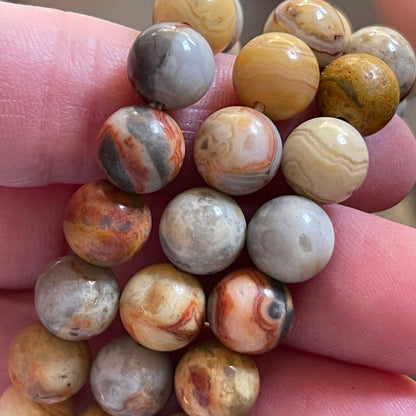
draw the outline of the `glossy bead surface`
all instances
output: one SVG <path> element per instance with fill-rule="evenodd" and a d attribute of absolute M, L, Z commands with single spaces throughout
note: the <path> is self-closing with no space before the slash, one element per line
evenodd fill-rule
<path fill-rule="evenodd" d="M 258 270 L 254 268 L 244 268 L 232 272 L 224 277 L 215 287 L 209 296 L 207 312 L 210 328 L 218 339 L 226 346 L 235 351 L 250 354 L 258 354 L 266 352 L 274 348 L 287 334 L 293 322 L 293 303 L 291 295 L 287 287 L 274 279 L 269 278 Z"/>
<path fill-rule="evenodd" d="M 383 128 L 394 115 L 399 103 L 399 86 L 395 75 L 388 65 L 378 58 L 367 54 L 355 53 L 345 55 L 332 61 L 322 72 L 320 84 L 316 97 L 316 103 L 323 116 L 339 118 L 350 123 L 364 136 L 370 135 Z"/>
<path fill-rule="evenodd" d="M 378 57 L 388 64 L 395 74 L 398 80 L 400 88 L 400 97 L 402 98 L 407 94 L 414 83 L 416 74 L 416 61 L 415 54 L 411 45 L 401 34 L 394 29 L 382 26 L 367 26 L 353 33 L 348 47 L 345 52 L 348 53 L 366 53 Z"/>
<path fill-rule="evenodd" d="M 161 189 L 176 177 L 183 163 L 185 152 L 185 145 L 183 135 L 175 120 L 165 112 L 143 106 L 133 106 L 120 109 L 108 118 L 101 130 L 98 139 L 100 143 L 98 153 L 99 161 L 109 180 L 120 189 L 132 193 L 150 193 Z"/>
<path fill-rule="evenodd" d="M 130 336 L 114 339 L 104 346 L 99 352 L 92 366 L 90 380 L 92 389 L 96 400 L 103 409 L 114 416 L 150 416 L 155 415 L 160 411 L 172 394 L 173 389 L 172 382 L 173 370 L 169 355 L 165 353 L 153 351 L 139 345 Z"/>
<path fill-rule="evenodd" d="M 223 51 L 230 42 L 235 32 L 237 16 L 234 0 L 201 0 L 197 1 L 187 0 L 156 0 L 153 9 L 153 23 L 168 22 L 181 22 L 188 25 L 198 32 L 207 40 L 215 54 Z"/>
<path fill-rule="evenodd" d="M 95 403 L 91 405 L 79 416 L 110 416 L 110 414 L 103 410 L 98 404 Z"/>
<path fill-rule="evenodd" d="M 128 76 L 132 85 L 143 100 L 161 109 L 177 109 L 186 107 L 198 101 L 208 90 L 213 80 L 215 68 L 214 58 L 211 48 L 205 39 L 197 32 L 188 26 L 180 23 L 167 22 L 153 25 L 139 34 L 131 48 L 128 58 Z"/>
<path fill-rule="evenodd" d="M 194 339 L 201 329 L 205 315 L 205 294 L 198 280 L 191 275 L 183 272 L 168 263 L 161 263 L 149 266 L 136 273 L 128 282 L 123 291 L 120 303 L 120 315 L 123 323 L 128 332 L 137 342 L 146 347 L 159 351 L 171 351 L 182 348 Z"/>
<path fill-rule="evenodd" d="M 255 265 L 263 272 L 269 276 L 286 283 L 294 283 L 304 281 L 318 274 L 326 265 L 331 258 L 335 242 L 334 229 L 331 221 L 327 214 L 319 205 L 308 199 L 300 196 L 281 196 L 268 201 L 257 210 L 249 223 L 247 237 L 247 246 L 249 254 Z"/>
<path fill-rule="evenodd" d="M 274 124 L 265 116 L 259 112 L 248 107 L 235 106 L 221 109 L 212 114 L 204 121 L 199 129 L 194 141 L 194 160 L 199 173 L 209 185 L 229 195 L 245 195 L 256 191 L 264 186 L 274 177 L 280 164 L 282 152 L 282 144 L 280 135 Z"/>
<path fill-rule="evenodd" d="M 10 350 L 8 364 L 9 376 L 15 387 L 32 399 L 39 402 L 48 404 L 61 402 L 71 397 L 83 386 L 87 379 L 90 366 L 90 352 L 86 341 L 68 341 L 57 337 L 50 332 L 42 325 L 36 322 L 22 330 L 13 341 Z"/>
<path fill-rule="evenodd" d="M 192 416 L 242 416 L 246 414 L 255 402 L 259 391 L 259 376 L 256 365 L 250 357 L 230 350 L 216 341 L 208 341 L 198 345 L 187 351 L 178 363 L 175 373 L 175 391 L 179 403 L 186 413 Z"/>
<path fill-rule="evenodd" d="M 362 136 L 353 126 L 341 120 L 328 117 L 318 117 L 307 121 L 296 127 L 288 137 L 283 147 L 282 171 L 287 183 L 299 194 L 307 197 L 319 203 L 338 203 L 348 198 L 359 188 L 364 181 L 368 170 L 369 158 L 367 146 Z"/>
<path fill-rule="evenodd" d="M 292 34 L 305 42 L 314 52 L 321 67 L 325 66 L 334 59 L 342 54 L 345 44 L 345 29 L 341 18 L 336 9 L 324 0 L 286 0 L 279 4 L 270 15 L 264 27 L 264 32 L 283 32 Z"/>
<path fill-rule="evenodd" d="M 128 261 L 133 255 L 139 251 L 147 240 L 151 230 L 151 214 L 148 204 L 142 196 L 130 194 L 120 190 L 104 179 L 84 185 L 75 192 L 68 204 L 63 226 L 66 239 L 73 251 L 80 257 L 90 263 L 102 266 L 111 266 Z"/>
<path fill-rule="evenodd" d="M 233 263 L 243 248 L 246 232 L 246 223 L 244 215 L 241 209 L 233 199 L 224 194 L 209 188 L 194 188 L 183 192 L 170 201 L 162 214 L 159 231 L 161 245 L 164 252 L 171 262 L 184 271 L 195 274 L 210 274 L 224 269 Z"/>
<path fill-rule="evenodd" d="M 311 49 L 301 40 L 290 34 L 274 32 L 263 34 L 254 38 L 243 47 L 236 59 L 233 71 L 233 82 L 235 91 L 242 104 L 251 107 L 259 105 L 264 106 L 264 113 L 273 120 L 288 119 L 303 111 L 312 101 L 316 93 L 319 83 L 319 65 Z"/>
<path fill-rule="evenodd" d="M 118 311 L 118 301 L 120 293 L 119 285 L 116 278 L 110 269 L 92 265 L 74 255 L 69 255 L 59 259 L 40 275 L 37 281 L 35 291 L 35 305 L 38 317 L 48 330 L 60 338 L 71 340 L 83 340 L 99 334 L 105 330 L 114 319 Z"/>

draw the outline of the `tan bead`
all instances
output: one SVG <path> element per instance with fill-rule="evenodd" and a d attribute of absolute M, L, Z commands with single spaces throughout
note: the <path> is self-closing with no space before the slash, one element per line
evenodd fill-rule
<path fill-rule="evenodd" d="M 237 11 L 233 0 L 201 0 L 197 1 L 187 0 L 156 0 L 153 10 L 153 23 L 170 22 L 179 22 L 187 24 L 202 35 L 207 40 L 215 54 L 224 50 L 232 39 L 235 32 L 237 21 Z"/>
<path fill-rule="evenodd" d="M 238 97 L 243 104 L 250 107 L 254 107 L 260 104 L 264 109 L 264 113 L 273 120 L 281 120 L 290 118 L 303 111 L 312 101 L 318 88 L 320 75 L 318 63 L 311 49 L 301 40 L 290 34 L 275 32 L 260 35 L 248 42 L 239 53 L 234 64 L 233 77 L 234 88 Z"/>
<path fill-rule="evenodd" d="M 288 184 L 299 194 L 307 197 L 319 203 L 337 203 L 346 199 L 361 186 L 367 173 L 369 160 L 366 143 L 358 131 L 351 125 L 341 120 L 328 117 L 319 117 L 305 122 L 298 126 L 289 136 L 283 148 L 282 171 Z"/>
<path fill-rule="evenodd" d="M 110 414 L 104 411 L 97 403 L 91 405 L 79 416 L 110 416 Z"/>

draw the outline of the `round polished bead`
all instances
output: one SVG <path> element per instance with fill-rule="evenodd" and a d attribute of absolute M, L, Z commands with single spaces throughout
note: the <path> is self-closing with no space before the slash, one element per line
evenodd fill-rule
<path fill-rule="evenodd" d="M 179 349 L 185 346 L 195 338 L 201 330 L 205 315 L 205 295 L 200 283 L 192 275 L 182 272 L 169 263 L 162 263 L 149 266 L 136 273 L 128 282 L 123 291 L 120 303 L 120 315 L 123 323 L 129 334 L 138 342 L 145 347 L 160 351 L 171 351 Z"/>
<path fill-rule="evenodd" d="M 255 268 L 244 268 L 232 272 L 224 277 L 215 287 L 209 296 L 207 312 L 210 328 L 218 339 L 226 346 L 235 351 L 250 354 L 258 354 L 266 352 L 274 348 L 287 334 L 293 322 L 293 302 L 289 290 L 281 283 L 268 277 Z"/>
<path fill-rule="evenodd" d="M 266 274 L 282 282 L 293 283 L 304 281 L 318 274 L 326 265 L 331 258 L 335 243 L 334 228 L 326 212 L 316 203 L 306 198 L 299 196 L 281 196 L 267 202 L 258 209 L 249 223 L 247 237 L 247 246 L 249 254 L 255 265 Z"/>
<path fill-rule="evenodd" d="M 254 38 L 243 47 L 236 59 L 233 71 L 233 82 L 235 91 L 242 104 L 251 107 L 258 106 L 264 108 L 264 113 L 273 120 L 288 119 L 303 111 L 312 101 L 316 93 L 319 83 L 319 65 L 311 49 L 301 40 L 290 34 L 274 32 L 263 34 Z"/>
<path fill-rule="evenodd" d="M 289 33 L 304 41 L 314 52 L 321 67 L 325 66 L 335 58 L 341 56 L 345 45 L 345 29 L 341 18 L 336 9 L 324 0 L 286 0 L 279 4 L 270 15 L 265 24 L 264 32 L 280 32 Z"/>
<path fill-rule="evenodd" d="M 143 106 L 133 106 L 120 109 L 108 118 L 102 128 L 98 138 L 99 144 L 98 156 L 99 161 L 109 180 L 119 188 L 127 192 L 143 194 L 158 191 L 174 179 L 182 166 L 185 154 L 185 145 L 183 135 L 175 120 L 165 112 Z"/>
<path fill-rule="evenodd" d="M 216 341 L 206 341 L 187 351 L 178 363 L 175 373 L 175 392 L 180 405 L 189 416 L 242 416 L 246 414 L 255 402 L 259 392 L 259 375 L 256 365 L 250 357 L 233 351 Z"/>
<path fill-rule="evenodd" d="M 394 29 L 382 26 L 367 26 L 353 33 L 348 48 L 344 51 L 347 53 L 366 53 L 378 57 L 388 64 L 395 74 L 398 80 L 400 88 L 400 97 L 402 98 L 407 94 L 414 83 L 416 74 L 416 61 L 415 54 L 411 45 L 406 38 Z"/>
<path fill-rule="evenodd" d="M 90 352 L 86 341 L 68 341 L 57 337 L 50 332 L 40 323 L 36 322 L 22 330 L 13 341 L 9 351 L 8 368 L 10 378 L 15 387 L 32 399 L 39 402 L 48 404 L 61 402 L 71 397 L 83 386 L 87 379 L 90 366 Z"/>
<path fill-rule="evenodd" d="M 110 414 L 103 410 L 98 404 L 95 403 L 91 405 L 79 416 L 110 416 Z"/>
<path fill-rule="evenodd" d="M 307 121 L 296 127 L 288 137 L 283 147 L 282 171 L 287 183 L 299 194 L 307 197 L 319 203 L 335 203 L 343 201 L 353 194 L 363 183 L 368 170 L 369 158 L 367 146 L 362 136 L 353 126 L 341 120 L 329 117 L 318 117 Z"/>
<path fill-rule="evenodd" d="M 66 239 L 73 251 L 80 257 L 90 263 L 101 266 L 111 266 L 128 261 L 133 255 L 139 251 L 147 240 L 151 230 L 151 213 L 148 205 L 142 196 L 130 194 L 120 190 L 104 179 L 84 185 L 75 192 L 68 204 L 63 226 Z"/>
<path fill-rule="evenodd" d="M 35 305 L 38 317 L 48 330 L 60 338 L 71 340 L 83 340 L 99 334 L 105 330 L 115 318 L 118 311 L 118 302 L 120 291 L 118 282 L 110 269 L 93 265 L 74 255 L 69 255 L 59 259 L 40 275 L 37 281 L 35 291 Z"/>
<path fill-rule="evenodd" d="M 233 263 L 241 251 L 244 245 L 246 232 L 246 223 L 244 215 L 241 209 L 233 199 L 226 195 L 209 188 L 194 188 L 183 192 L 175 197 L 166 207 L 161 217 L 159 233 L 162 248 L 169 260 L 182 270 L 195 274 L 210 274 L 224 269 Z"/>
<path fill-rule="evenodd" d="M 156 0 L 153 9 L 153 23 L 168 22 L 181 22 L 187 24 L 201 34 L 207 40 L 215 54 L 223 51 L 230 42 L 234 34 L 236 26 L 237 16 L 234 0 L 200 0 L 196 2 L 191 0 Z"/>
<path fill-rule="evenodd" d="M 197 169 L 206 182 L 211 186 L 227 194 L 234 195 L 245 195 L 256 191 L 264 186 L 274 177 L 280 164 L 282 152 L 282 144 L 280 135 L 274 124 L 265 116 L 259 112 L 248 107 L 235 106 L 221 109 L 209 116 L 202 124 L 194 140 L 194 158 Z"/>
<path fill-rule="evenodd" d="M 99 352 L 92 366 L 90 379 L 92 390 L 96 400 L 105 411 L 114 416 L 150 416 L 155 415 L 160 411 L 172 394 L 173 388 L 172 383 L 173 369 L 169 354 L 150 350 L 137 344 L 131 337 L 127 336 L 114 339 L 104 346 Z"/>
<path fill-rule="evenodd" d="M 177 109 L 186 107 L 198 101 L 208 90 L 213 80 L 215 69 L 214 57 L 211 48 L 203 36 L 185 24 L 179 23 L 167 22 L 153 25 L 138 35 L 131 48 L 128 57 L 128 76 L 132 85 L 143 100 L 161 109 Z"/>
<path fill-rule="evenodd" d="M 397 79 L 394 73 L 387 64 L 378 58 L 365 53 L 354 53 L 345 55 L 332 61 L 322 72 L 320 84 L 316 97 L 316 103 L 323 116 L 333 117 L 343 119 L 351 124 L 364 136 L 371 135 L 385 126 L 395 113 L 398 106 L 400 93 Z"/>

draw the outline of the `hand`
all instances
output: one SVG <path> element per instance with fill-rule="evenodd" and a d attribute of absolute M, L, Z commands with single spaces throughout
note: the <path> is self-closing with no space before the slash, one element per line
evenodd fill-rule
<path fill-rule="evenodd" d="M 325 208 L 333 221 L 336 232 L 336 245 L 333 257 L 324 271 L 310 281 L 290 286 L 295 304 L 295 323 L 284 345 L 267 354 L 255 358 L 261 373 L 261 393 L 250 415 L 414 415 L 416 411 L 416 384 L 409 378 L 399 374 L 416 374 L 416 279 L 416 230 L 363 212 L 380 210 L 395 204 L 409 192 L 416 179 L 416 146 L 413 135 L 401 119 L 396 116 L 385 129 L 368 139 L 371 167 L 364 187 L 344 205 L 332 205 Z M 33 301 L 33 288 L 37 278 L 49 262 L 68 252 L 62 231 L 62 221 L 66 204 L 78 185 L 102 177 L 96 161 L 96 137 L 102 123 L 111 113 L 124 106 L 140 102 L 129 86 L 125 69 L 128 50 L 137 33 L 133 30 L 84 16 L 0 2 L 0 132 L 0 262 L 2 269 L 0 276 L 0 394 L 10 383 L 7 374 L 7 358 L 10 342 L 21 329 L 36 319 Z M 193 107 L 172 113 L 184 132 L 189 151 L 193 137 L 201 122 L 216 109 L 237 103 L 231 81 L 232 56 L 221 55 L 216 58 L 217 72 L 214 84 L 207 95 Z M 179 176 L 166 190 L 147 197 L 156 224 L 163 208 L 174 193 L 192 186 L 204 185 L 193 166 L 188 150 L 188 157 Z M 133 273 L 146 265 L 165 259 L 159 246 L 155 225 L 151 238 L 142 251 L 130 262 L 114 269 L 122 286 Z M 416 46 L 416 33 L 411 24 L 416 16 L 416 8 L 411 0 L 401 0 L 401 20 L 393 21 L 395 13 L 387 13 L 393 6 L 386 0 L 379 12 L 385 22 L 399 28 Z M 280 175 L 258 194 L 238 199 L 248 217 L 266 200 L 287 191 Z M 109 339 L 124 332 L 117 320 L 104 334 L 91 341 L 93 354 Z M 284 138 L 307 115 L 277 125 Z M 76 398 L 78 409 L 93 400 L 87 386 Z M 208 286 L 213 286 L 212 277 L 201 278 Z M 248 260 L 240 257 L 239 264 L 246 265 Z M 172 399 L 170 411 L 176 407 Z"/>

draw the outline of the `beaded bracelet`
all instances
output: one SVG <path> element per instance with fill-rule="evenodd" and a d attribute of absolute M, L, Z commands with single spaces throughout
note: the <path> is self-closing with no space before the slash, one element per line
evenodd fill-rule
<path fill-rule="evenodd" d="M 35 290 L 35 306 L 40 321 L 24 329 L 12 343 L 9 359 L 9 374 L 14 387 L 2 396 L 11 403 L 34 401 L 34 405 L 72 414 L 67 400 L 79 390 L 90 375 L 91 388 L 98 404 L 85 411 L 84 416 L 97 414 L 150 416 L 159 413 L 173 393 L 187 415 L 245 415 L 254 404 L 260 389 L 258 370 L 250 355 L 263 353 L 277 346 L 289 332 L 295 311 L 288 284 L 305 281 L 319 273 L 330 261 L 336 238 L 330 219 L 320 204 L 342 202 L 360 187 L 366 175 L 369 161 L 364 137 L 386 126 L 415 80 L 415 56 L 408 42 L 394 29 L 370 26 L 351 34 L 351 27 L 343 14 L 322 0 L 285 0 L 271 12 L 262 34 L 243 47 L 236 59 L 233 72 L 234 89 L 242 105 L 217 110 L 203 122 L 193 141 L 193 154 L 196 168 L 208 187 L 186 189 L 174 197 L 164 209 L 159 225 L 160 245 L 168 261 L 143 267 L 128 281 L 122 292 L 111 267 L 129 261 L 147 242 L 152 228 L 151 208 L 143 195 L 161 190 L 176 177 L 184 161 L 185 147 L 183 135 L 174 118 L 165 111 L 188 107 L 200 99 L 209 88 L 215 74 L 214 55 L 224 50 L 241 27 L 241 6 L 233 0 L 191 2 L 184 0 L 155 0 L 153 25 L 139 35 L 132 46 L 127 65 L 130 82 L 145 104 L 120 109 L 106 120 L 99 134 L 98 158 L 107 178 L 79 187 L 69 202 L 63 225 L 65 236 L 74 254 L 57 259 L 38 279 Z M 247 225 L 245 215 L 234 198 L 259 191 L 274 178 L 280 166 L 287 182 L 297 194 L 275 197 L 258 208 Z M 101 349 L 91 366 L 87 340 L 105 331 L 118 313 L 129 336 L 114 339 Z M 273 121 L 291 118 L 305 110 L 315 100 L 321 115 L 298 125 L 283 143 Z M 231 267 L 246 245 L 250 261 L 247 266 L 225 273 L 207 297 L 196 275 L 203 278 Z M 198 336 L 205 323 L 217 339 L 196 343 L 183 354 L 174 371 L 169 352 L 187 347 Z"/>

